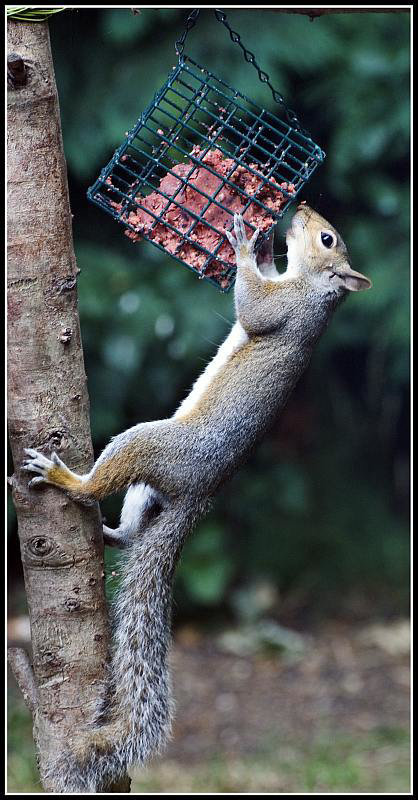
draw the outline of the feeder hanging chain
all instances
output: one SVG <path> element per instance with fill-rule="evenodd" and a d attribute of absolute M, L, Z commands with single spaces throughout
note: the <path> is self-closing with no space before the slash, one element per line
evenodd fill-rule
<path fill-rule="evenodd" d="M 268 85 L 276 102 L 281 105 L 291 126 L 310 139 L 310 135 L 301 125 L 297 117 L 296 113 L 287 106 L 283 97 L 271 84 L 268 74 L 262 70 L 256 62 L 255 55 L 242 44 L 240 35 L 231 29 L 225 13 L 219 9 L 214 9 L 216 19 L 226 27 L 233 42 L 238 44 L 243 52 L 245 60 L 256 68 L 260 81 Z M 193 9 L 186 21 L 186 27 L 180 39 L 176 41 L 175 46 L 176 53 L 180 60 L 183 55 L 187 34 L 195 25 L 201 9 Z"/>
<path fill-rule="evenodd" d="M 215 9 L 214 12 L 217 20 L 225 26 L 229 32 L 231 40 L 239 45 L 244 55 L 245 60 L 256 68 L 260 81 L 267 84 L 271 90 L 274 100 L 282 106 L 291 125 L 310 139 L 309 133 L 302 128 L 295 112 L 289 108 L 287 106 L 282 95 L 274 89 L 266 72 L 262 71 L 256 61 L 255 56 L 252 52 L 245 48 L 238 33 L 232 30 L 226 18 L 226 14 L 219 9 Z"/>
<path fill-rule="evenodd" d="M 197 18 L 200 12 L 200 9 L 194 9 L 187 18 L 186 23 L 186 27 L 180 39 L 176 41 L 175 46 L 176 53 L 180 59 L 184 51 L 185 41 L 187 35 L 189 31 L 196 24 Z"/>

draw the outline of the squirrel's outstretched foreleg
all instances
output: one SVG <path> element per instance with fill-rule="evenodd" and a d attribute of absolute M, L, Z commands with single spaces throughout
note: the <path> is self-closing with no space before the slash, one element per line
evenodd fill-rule
<path fill-rule="evenodd" d="M 285 276 L 278 273 L 275 267 L 273 259 L 273 233 L 256 248 L 260 232 L 257 228 L 249 240 L 247 239 L 243 217 L 239 215 L 234 215 L 234 234 L 225 231 L 228 239 L 236 254 L 237 272 L 235 287 L 235 300 L 236 314 L 247 333 L 254 336 L 264 335 L 278 329 L 283 323 L 283 315 L 279 300 L 281 290 L 286 288 L 287 284 Z"/>

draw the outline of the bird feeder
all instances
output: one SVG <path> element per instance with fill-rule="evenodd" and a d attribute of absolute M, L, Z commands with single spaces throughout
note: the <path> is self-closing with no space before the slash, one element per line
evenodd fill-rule
<path fill-rule="evenodd" d="M 256 63 L 254 55 L 242 45 L 239 35 L 230 29 L 223 12 L 216 10 L 215 15 L 227 28 L 233 41 L 239 44 L 247 61 L 256 67 L 261 81 L 268 84 L 282 112 L 280 116 L 264 109 L 183 53 L 187 31 L 195 24 L 199 9 L 189 15 L 183 36 L 176 44 L 178 62 L 163 85 L 124 140 L 87 194 L 90 200 L 112 216 L 125 230 L 125 234 L 134 241 L 146 239 L 225 292 L 234 284 L 236 269 L 234 252 L 224 232 L 232 229 L 234 212 L 241 212 L 250 235 L 258 227 L 262 238 L 268 236 L 276 222 L 296 199 L 305 184 L 326 155 L 312 140 Z"/>

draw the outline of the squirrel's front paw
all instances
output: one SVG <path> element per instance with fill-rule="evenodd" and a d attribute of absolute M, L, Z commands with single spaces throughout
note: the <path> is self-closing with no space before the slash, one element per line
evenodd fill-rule
<path fill-rule="evenodd" d="M 234 216 L 234 235 L 228 231 L 224 231 L 227 237 L 236 254 L 237 261 L 246 258 L 254 259 L 255 255 L 254 248 L 260 232 L 261 231 L 257 228 L 249 241 L 247 238 L 244 221 L 241 214 L 235 213 Z"/>
<path fill-rule="evenodd" d="M 36 473 L 39 475 L 30 480 L 28 486 L 31 488 L 42 483 L 54 483 L 51 479 L 52 474 L 57 466 L 64 466 L 63 464 L 56 454 L 57 453 L 52 453 L 51 460 L 38 451 L 31 448 L 25 448 L 25 453 L 29 456 L 24 462 L 22 466 L 23 470 Z"/>

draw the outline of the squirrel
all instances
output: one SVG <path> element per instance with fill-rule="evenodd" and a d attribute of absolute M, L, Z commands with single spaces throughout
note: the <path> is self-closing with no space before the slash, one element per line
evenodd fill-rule
<path fill-rule="evenodd" d="M 298 207 L 286 235 L 288 263 L 285 273 L 278 273 L 273 258 L 273 233 L 263 239 L 257 250 L 258 228 L 248 240 L 243 217 L 234 214 L 234 233 L 224 231 L 236 255 L 235 311 L 236 321 L 223 344 L 171 418 L 138 424 L 113 438 L 87 475 L 77 475 L 67 467 L 55 452 L 49 457 L 29 447 L 23 468 L 36 474 L 29 483 L 30 488 L 45 483 L 58 487 L 76 501 L 90 504 L 128 486 L 117 530 L 104 526 L 104 543 L 124 549 L 121 584 L 114 610 L 114 639 L 108 679 L 96 718 L 89 729 L 78 733 L 54 768 L 54 775 L 63 791 L 97 792 L 105 779 L 117 778 L 131 766 L 143 764 L 165 744 L 171 728 L 172 706 L 167 658 L 170 641 L 170 618 L 173 575 L 185 540 L 199 518 L 208 510 L 215 492 L 249 456 L 250 452 L 275 421 L 308 364 L 315 345 L 341 300 L 350 292 L 370 288 L 370 279 L 352 269 L 344 242 L 333 226 L 303 202 Z"/>

